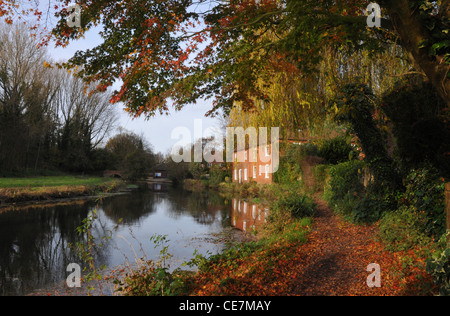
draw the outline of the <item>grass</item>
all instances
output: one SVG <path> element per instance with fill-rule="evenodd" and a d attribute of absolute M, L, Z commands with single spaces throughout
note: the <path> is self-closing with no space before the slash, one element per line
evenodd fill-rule
<path fill-rule="evenodd" d="M 108 178 L 92 177 L 86 177 L 86 178 L 71 176 L 51 176 L 49 177 L 43 177 L 21 178 L 0 178 L 0 188 L 32 188 L 49 187 L 68 186 L 91 185 L 99 185 L 104 184 L 112 180 Z"/>
<path fill-rule="evenodd" d="M 31 201 L 54 200 L 54 199 L 69 198 L 80 196 L 96 195 L 100 192 L 110 192 L 116 190 L 120 185 L 121 181 L 109 178 L 93 177 L 57 176 L 47 176 L 43 177 L 15 178 L 0 178 L 0 204 L 5 203 L 9 203 Z"/>

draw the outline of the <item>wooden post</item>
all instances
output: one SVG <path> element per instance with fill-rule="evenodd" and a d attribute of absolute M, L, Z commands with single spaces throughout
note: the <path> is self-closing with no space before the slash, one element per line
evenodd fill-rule
<path fill-rule="evenodd" d="M 446 183 L 445 186 L 445 190 L 446 208 L 446 214 L 447 230 L 450 230 L 450 183 Z"/>

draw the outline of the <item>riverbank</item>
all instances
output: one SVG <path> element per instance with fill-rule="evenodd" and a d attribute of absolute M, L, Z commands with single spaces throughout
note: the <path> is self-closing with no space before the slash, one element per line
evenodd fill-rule
<path fill-rule="evenodd" d="M 4 206 L 15 203 L 47 201 L 79 197 L 94 196 L 103 193 L 109 193 L 116 192 L 124 187 L 124 182 L 118 179 L 95 177 L 56 176 L 50 177 L 20 178 L 0 178 L 0 206 Z"/>
<path fill-rule="evenodd" d="M 238 185 L 231 183 L 224 183 L 215 188 L 223 194 L 254 202 L 268 203 L 270 207 L 270 217 L 265 228 L 260 234 L 257 241 L 244 243 L 231 247 L 220 254 L 207 258 L 200 256 L 194 262 L 198 268 L 198 272 L 187 274 L 181 271 L 175 271 L 164 285 L 177 295 L 202 296 L 224 295 L 229 296 L 251 295 L 300 296 L 316 295 L 335 296 L 378 296 L 429 295 L 436 292 L 432 277 L 426 271 L 427 249 L 420 245 L 406 250 L 392 250 L 380 236 L 379 222 L 368 224 L 354 224 L 333 211 L 320 193 L 306 195 L 300 186 L 277 184 L 263 186 L 253 183 Z M 125 281 L 123 294 L 135 296 L 151 293 L 154 286 L 162 282 L 154 277 L 154 271 L 139 271 Z M 381 287 L 369 287 L 367 281 L 371 273 L 369 267 L 374 263 L 381 268 Z M 202 190 L 204 184 L 197 181 L 190 181 L 187 186 L 192 190 Z M 310 214 L 311 204 L 308 197 L 314 201 L 314 213 Z"/>

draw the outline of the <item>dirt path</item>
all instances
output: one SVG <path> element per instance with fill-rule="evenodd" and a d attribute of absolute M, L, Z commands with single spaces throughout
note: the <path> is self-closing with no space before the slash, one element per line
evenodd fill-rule
<path fill-rule="evenodd" d="M 296 263 L 299 272 L 292 286 L 292 295 L 321 295 L 325 296 L 336 295 L 392 295 L 391 289 L 385 287 L 377 288 L 368 288 L 366 281 L 371 272 L 367 272 L 367 266 L 372 263 L 380 263 L 383 281 L 383 269 L 391 271 L 391 261 L 382 247 L 375 239 L 377 226 L 356 226 L 343 221 L 330 210 L 325 202 L 317 198 L 318 212 L 308 243 L 299 249 L 302 254 Z M 390 278 L 386 272 L 384 277 Z"/>

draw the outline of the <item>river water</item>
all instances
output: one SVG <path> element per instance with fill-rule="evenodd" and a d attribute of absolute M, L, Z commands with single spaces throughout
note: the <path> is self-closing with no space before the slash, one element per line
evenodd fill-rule
<path fill-rule="evenodd" d="M 216 192 L 191 192 L 170 188 L 162 188 L 158 186 L 156 193 L 152 187 L 100 199 L 88 199 L 50 204 L 36 204 L 0 210 L 0 295 L 25 295 L 51 287 L 55 284 L 64 284 L 71 271 L 66 271 L 69 264 L 76 263 L 83 269 L 86 265 L 73 246 L 78 242 L 86 242 L 86 238 L 75 231 L 95 209 L 97 216 L 91 231 L 98 245 L 93 253 L 95 264 L 99 267 L 105 265 L 109 270 L 119 266 L 131 266 L 141 259 L 157 260 L 161 255 L 162 246 L 169 246 L 168 251 L 173 257 L 167 262 L 171 269 L 180 267 L 181 263 L 190 260 L 195 252 L 205 255 L 214 254 L 223 250 L 232 235 L 236 238 L 236 230 L 249 231 L 254 230 L 266 221 L 267 210 L 255 206 L 238 200 L 231 200 L 224 198 Z M 167 243 L 156 248 L 154 241 L 155 236 L 166 236 Z"/>

